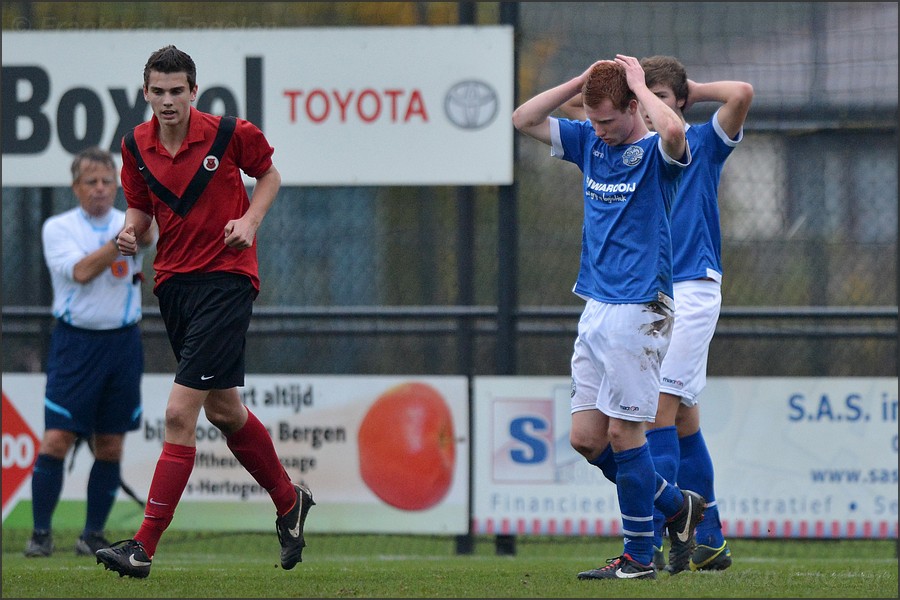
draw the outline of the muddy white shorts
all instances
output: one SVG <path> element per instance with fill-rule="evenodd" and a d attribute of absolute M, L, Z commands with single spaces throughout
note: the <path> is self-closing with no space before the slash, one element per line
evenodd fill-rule
<path fill-rule="evenodd" d="M 651 421 L 655 419 L 658 402 L 660 367 L 669 345 L 674 321 L 671 299 L 662 296 L 660 301 L 643 304 L 611 304 L 588 300 L 580 319 L 571 363 L 572 379 L 571 412 L 598 409 L 610 417 L 631 421 Z"/>

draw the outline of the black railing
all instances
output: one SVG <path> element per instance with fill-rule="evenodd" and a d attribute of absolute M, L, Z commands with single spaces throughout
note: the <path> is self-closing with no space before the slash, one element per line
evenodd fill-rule
<path fill-rule="evenodd" d="M 264 306 L 255 308 L 250 331 L 265 334 L 338 334 L 379 335 L 457 333 L 461 322 L 466 322 L 475 335 L 496 334 L 498 313 L 497 306 L 314 306 L 310 307 Z M 807 307 L 773 306 L 769 307 L 722 307 L 716 337 L 841 337 L 896 338 L 898 334 L 898 306 L 848 307 Z M 581 306 L 558 306 L 554 307 L 523 307 L 514 312 L 518 333 L 534 335 L 559 335 L 575 333 Z M 3 334 L 14 335 L 42 334 L 53 321 L 49 307 L 33 306 L 8 306 L 2 308 Z M 150 335 L 166 333 L 157 307 L 144 307 L 143 331 Z"/>

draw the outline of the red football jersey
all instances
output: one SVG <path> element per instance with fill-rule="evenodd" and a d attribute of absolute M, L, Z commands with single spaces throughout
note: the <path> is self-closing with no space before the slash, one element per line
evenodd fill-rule
<path fill-rule="evenodd" d="M 224 244 L 224 229 L 227 222 L 242 217 L 249 208 L 249 197 L 241 175 L 241 171 L 254 178 L 263 175 L 272 165 L 273 149 L 261 131 L 249 121 L 238 119 L 229 143 L 219 159 L 209 154 L 222 118 L 202 112 L 191 106 L 188 134 L 174 159 L 160 142 L 158 135 L 159 123 L 155 116 L 134 128 L 134 138 L 145 167 L 168 192 L 162 198 L 151 190 L 138 165 L 138 161 L 128 150 L 123 139 L 121 181 L 128 206 L 153 215 L 160 227 L 154 263 L 156 287 L 174 274 L 220 272 L 244 274 L 250 277 L 255 288 L 259 290 L 257 243 L 245 250 L 230 248 Z M 193 197 L 188 185 L 205 170 L 213 173 L 202 192 Z M 173 206 L 173 199 L 178 201 L 178 206 Z"/>

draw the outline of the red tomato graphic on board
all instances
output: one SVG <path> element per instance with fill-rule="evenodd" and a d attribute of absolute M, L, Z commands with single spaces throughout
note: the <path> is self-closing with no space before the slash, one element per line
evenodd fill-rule
<path fill-rule="evenodd" d="M 362 479 L 377 496 L 387 504 L 403 510 L 422 510 L 432 507 L 444 498 L 451 486 L 455 465 L 455 438 L 452 414 L 445 400 L 437 390 L 424 383 L 412 382 L 396 386 L 386 391 L 370 406 L 359 428 L 358 443 L 360 471 Z"/>

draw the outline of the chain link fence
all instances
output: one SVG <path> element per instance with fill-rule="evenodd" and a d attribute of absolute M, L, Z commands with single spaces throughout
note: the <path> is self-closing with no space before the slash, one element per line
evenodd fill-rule
<path fill-rule="evenodd" d="M 592 61 L 618 53 L 678 55 L 694 80 L 737 79 L 752 82 L 756 93 L 742 141 L 725 166 L 720 191 L 724 268 L 722 317 L 711 347 L 709 373 L 715 376 L 897 376 L 897 4 L 792 2 L 468 3 L 96 3 L 3 2 L 3 28 L 272 27 L 454 25 L 466 9 L 477 24 L 516 23 L 518 101 L 581 73 Z M 514 187 L 284 187 L 260 230 L 259 249 L 262 288 L 248 341 L 247 372 L 327 374 L 478 374 L 567 375 L 581 301 L 570 292 L 577 273 L 581 234 L 580 174 L 575 167 L 549 158 L 546 146 L 518 136 Z M 41 254 L 40 229 L 43 219 L 75 205 L 68 188 L 27 189 L 3 187 L 3 371 L 41 371 L 51 324 L 49 281 Z M 149 285 L 144 286 L 146 371 L 173 372 L 174 363 Z M 697 105 L 686 116 L 695 123 L 709 118 L 713 108 Z M 202 59 L 197 82 L 203 86 Z"/>

